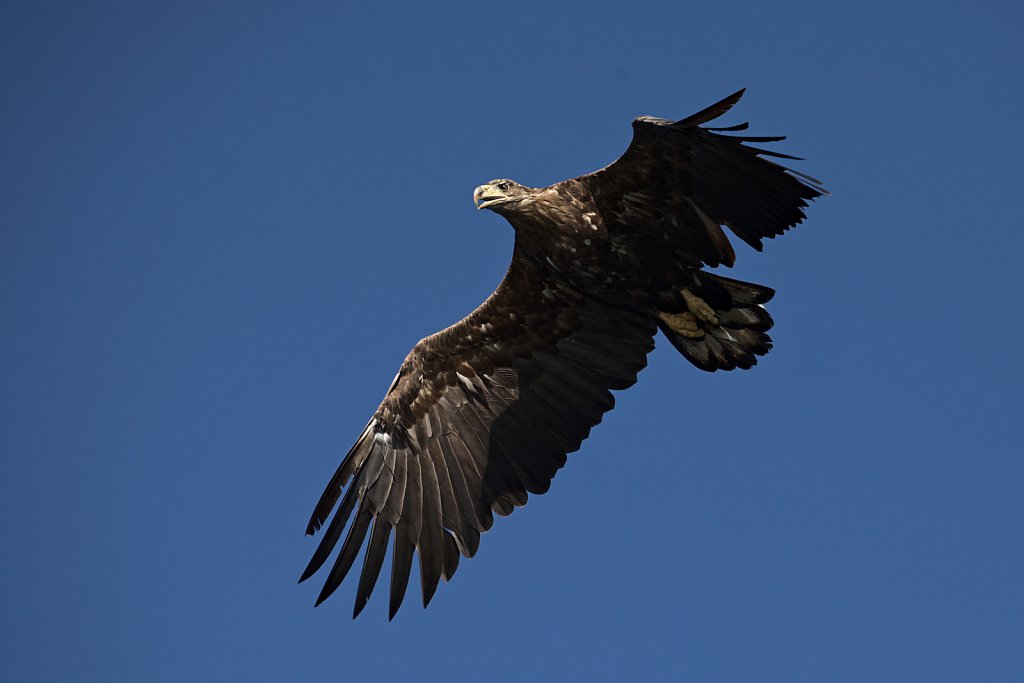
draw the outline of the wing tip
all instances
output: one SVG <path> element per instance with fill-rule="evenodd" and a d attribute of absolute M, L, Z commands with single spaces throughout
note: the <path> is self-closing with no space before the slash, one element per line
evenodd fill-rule
<path fill-rule="evenodd" d="M 745 93 L 746 88 L 744 87 L 719 101 L 694 114 L 673 124 L 680 127 L 694 127 L 715 119 L 723 115 L 739 102 Z"/>
<path fill-rule="evenodd" d="M 431 584 L 422 584 L 422 596 L 423 608 L 426 610 L 436 593 L 438 583 L 433 583 Z"/>

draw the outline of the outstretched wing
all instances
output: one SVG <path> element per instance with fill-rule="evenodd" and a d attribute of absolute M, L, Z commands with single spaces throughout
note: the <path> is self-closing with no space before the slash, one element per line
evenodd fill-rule
<path fill-rule="evenodd" d="M 744 89 L 687 118 L 675 122 L 644 116 L 633 120 L 634 138 L 624 154 L 615 162 L 600 171 L 565 182 L 583 184 L 594 199 L 609 230 L 645 236 L 661 246 L 688 254 L 711 266 L 735 263 L 735 253 L 721 226 L 727 226 L 745 242 L 760 251 L 763 237 L 776 237 L 803 220 L 807 203 L 825 192 L 817 180 L 784 167 L 763 157 L 799 159 L 744 144 L 780 141 L 785 137 L 756 137 L 721 134 L 746 130 L 746 123 L 726 128 L 703 128 L 699 126 L 721 116 L 740 100 Z"/>
<path fill-rule="evenodd" d="M 465 320 L 416 344 L 382 403 L 328 485 L 311 518 L 307 533 L 316 532 L 342 500 L 301 580 L 308 578 L 324 564 L 348 524 L 348 532 L 316 604 L 334 592 L 351 568 L 368 534 L 369 540 L 358 585 L 354 612 L 357 616 L 369 598 L 382 567 L 389 538 L 393 543 L 389 617 L 393 617 L 403 601 L 415 551 L 419 558 L 424 607 L 429 603 L 441 578 L 451 579 L 461 556 L 473 557 L 481 534 L 491 528 L 494 513 L 506 515 L 527 502 L 528 493 L 545 493 L 555 473 L 615 402 L 610 390 L 632 386 L 652 347 L 657 325 L 652 319 L 590 300 L 573 290 L 546 280 L 533 264 L 516 256 L 497 291 Z"/>

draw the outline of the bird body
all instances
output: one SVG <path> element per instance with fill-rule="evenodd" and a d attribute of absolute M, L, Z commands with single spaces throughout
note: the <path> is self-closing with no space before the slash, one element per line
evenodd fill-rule
<path fill-rule="evenodd" d="M 464 320 L 417 343 L 406 358 L 383 401 L 332 478 L 313 513 L 306 533 L 315 533 L 337 508 L 301 580 L 320 569 L 345 532 L 345 539 L 318 599 L 318 605 L 340 585 L 364 545 L 366 550 L 356 594 L 355 616 L 365 607 L 382 567 L 388 543 L 393 544 L 389 615 L 393 618 L 406 592 L 414 555 L 418 555 L 425 607 L 442 579 L 452 578 L 461 557 L 473 557 L 495 514 L 508 515 L 532 494 L 546 493 L 556 472 L 615 402 L 612 392 L 634 384 L 659 331 L 694 365 L 708 371 L 750 367 L 771 348 L 771 318 L 763 306 L 773 295 L 772 289 L 708 273 L 704 266 L 732 265 L 736 258 L 723 226 L 759 251 L 764 237 L 774 237 L 803 220 L 806 203 L 824 193 L 818 181 L 781 167 L 763 156 L 791 158 L 746 144 L 781 140 L 721 134 L 744 130 L 747 124 L 719 130 L 700 126 L 727 111 L 741 97 L 743 90 L 677 123 L 645 116 L 634 120 L 634 139 L 621 158 L 602 170 L 544 188 L 531 188 L 503 178 L 476 188 L 474 202 L 505 217 L 516 232 L 510 269 L 494 293 Z"/>

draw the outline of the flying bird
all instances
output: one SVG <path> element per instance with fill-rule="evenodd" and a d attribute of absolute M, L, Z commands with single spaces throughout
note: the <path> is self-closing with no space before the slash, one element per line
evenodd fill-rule
<path fill-rule="evenodd" d="M 633 139 L 621 158 L 599 171 L 537 189 L 499 178 L 477 187 L 472 196 L 478 207 L 502 215 L 515 229 L 515 242 L 510 267 L 495 292 L 465 319 L 418 342 L 406 357 L 380 405 L 329 482 L 309 521 L 306 534 L 315 534 L 337 508 L 300 582 L 317 573 L 345 534 L 316 605 L 336 591 L 366 545 L 352 617 L 362 612 L 377 581 L 391 542 L 389 620 L 402 604 L 416 554 L 425 608 L 442 580 L 450 580 L 463 557 L 473 557 L 495 514 L 504 516 L 550 488 L 552 478 L 615 403 L 612 392 L 633 386 L 659 331 L 690 362 L 704 371 L 748 369 L 773 346 L 767 332 L 774 322 L 763 306 L 774 294 L 773 289 L 708 273 L 703 267 L 733 266 L 736 255 L 723 226 L 754 249 L 804 220 L 807 203 L 825 193 L 819 181 L 765 158 L 798 159 L 749 145 L 785 139 L 743 135 L 747 123 L 724 128 L 703 127 L 738 103 L 743 89 L 693 115 L 675 122 L 646 116 L 633 120 Z"/>

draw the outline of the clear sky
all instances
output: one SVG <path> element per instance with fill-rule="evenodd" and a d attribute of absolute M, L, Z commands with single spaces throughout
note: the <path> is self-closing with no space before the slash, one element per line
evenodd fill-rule
<path fill-rule="evenodd" d="M 5 2 L 0 10 L 0 579 L 3 680 L 445 680 L 930 681 L 1024 681 L 1024 458 L 1022 454 L 1021 91 L 1023 13 L 1018 3 L 633 3 L 631 10 L 525 2 L 443 3 L 443 8 L 379 3 L 113 3 Z M 314 610 L 319 582 L 295 583 L 316 543 L 302 534 L 313 505 L 414 342 L 470 312 L 498 284 L 509 259 L 513 232 L 499 216 L 472 208 L 473 186 L 502 175 L 538 187 L 599 168 L 626 148 L 634 115 L 684 117 L 745 85 L 749 93 L 724 124 L 751 120 L 753 135 L 789 134 L 775 149 L 807 157 L 796 168 L 822 178 L 834 195 L 812 207 L 809 222 L 756 252 L 740 244 L 734 276 L 774 287 L 775 350 L 750 372 L 704 374 L 660 340 L 647 369 L 542 496 L 496 525 L 425 612 L 414 589 L 393 624 L 380 587 L 359 621 L 350 620 L 354 579 Z"/>

